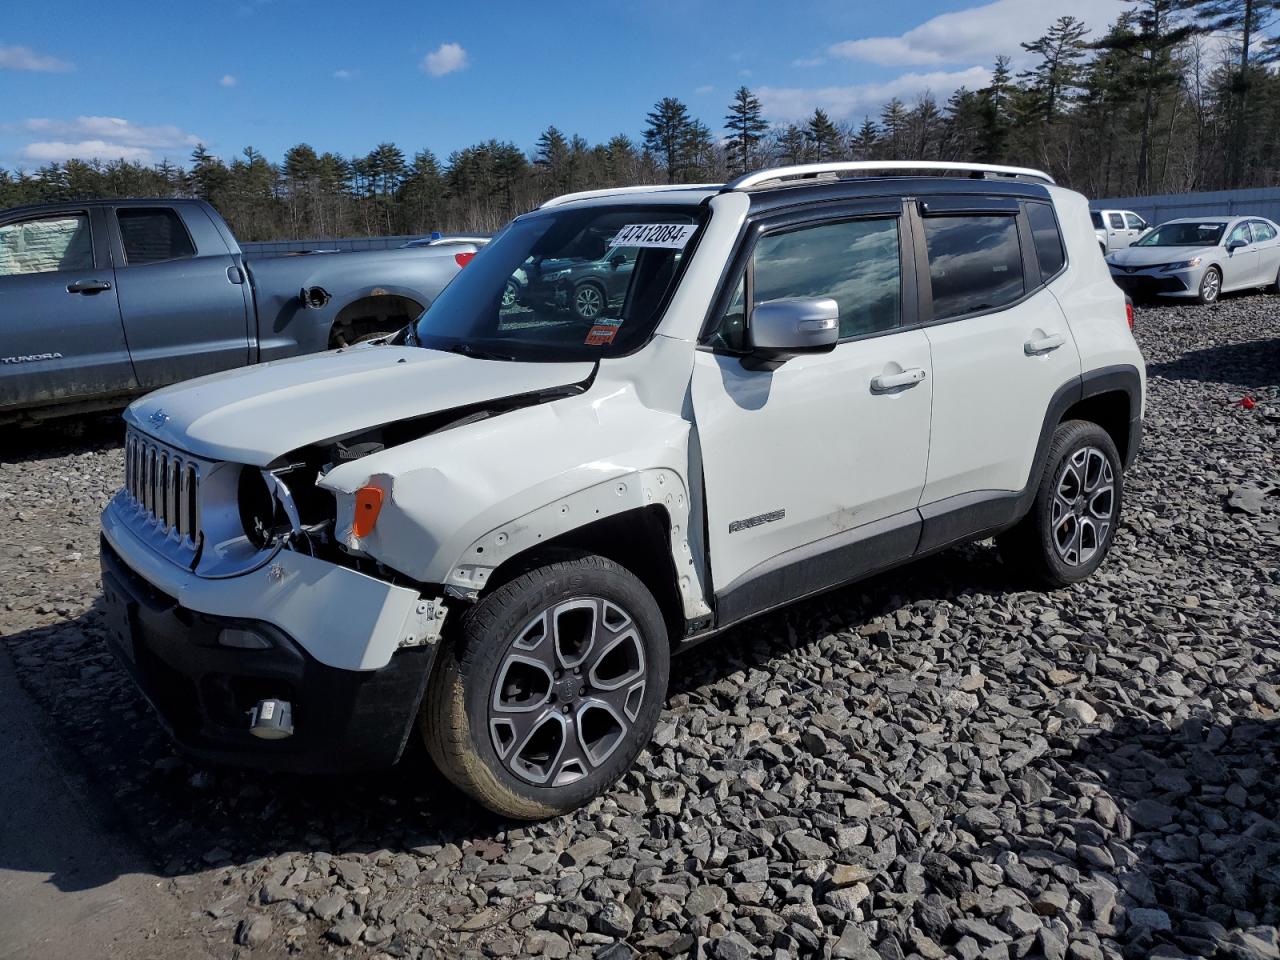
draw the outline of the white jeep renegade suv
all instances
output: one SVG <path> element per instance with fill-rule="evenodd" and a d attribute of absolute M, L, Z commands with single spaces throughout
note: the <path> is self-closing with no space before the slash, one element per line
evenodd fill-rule
<path fill-rule="evenodd" d="M 723 186 L 633 188 L 561 197 L 514 221 L 468 265 L 419 319 L 390 342 L 264 364 L 163 389 L 129 407 L 125 486 L 103 514 L 103 577 L 114 647 L 180 745 L 204 758 L 294 770 L 345 770 L 395 763 L 416 727 L 444 774 L 478 802 L 512 817 L 540 818 L 577 807 L 620 778 L 649 738 L 664 700 L 671 655 L 757 614 L 962 542 L 994 535 L 1011 564 L 1053 586 L 1083 580 L 1104 560 L 1120 518 L 1124 470 L 1139 449 L 1145 368 L 1126 321 L 1125 301 L 1098 255 L 1087 202 L 1034 170 L 906 163 L 828 164 L 760 171 Z M 524 299 L 517 291 L 594 281 L 617 263 L 630 273 L 590 321 L 565 308 L 575 293 Z"/>

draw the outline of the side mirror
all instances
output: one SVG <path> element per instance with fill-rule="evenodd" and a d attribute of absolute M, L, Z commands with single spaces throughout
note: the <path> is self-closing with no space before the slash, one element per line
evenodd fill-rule
<path fill-rule="evenodd" d="M 1247 246 L 1248 245 L 1246 241 L 1242 239 L 1236 239 L 1228 242 L 1227 247 L 1228 252 L 1232 252 L 1236 250 Z"/>
<path fill-rule="evenodd" d="M 839 310 L 837 302 L 829 297 L 808 299 L 781 299 L 756 304 L 751 311 L 749 325 L 750 356 L 744 359 L 744 365 L 753 368 L 773 368 L 791 358 L 802 354 L 830 352 L 839 340 Z"/>
<path fill-rule="evenodd" d="M 611 257 L 609 261 L 614 270 L 618 269 L 625 264 L 626 258 L 620 252 Z"/>

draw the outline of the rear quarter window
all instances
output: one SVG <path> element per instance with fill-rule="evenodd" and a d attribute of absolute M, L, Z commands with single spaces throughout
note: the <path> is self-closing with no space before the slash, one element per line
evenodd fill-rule
<path fill-rule="evenodd" d="M 1062 269 L 1066 261 L 1065 251 L 1059 226 L 1052 207 L 1048 204 L 1032 202 L 1026 204 L 1027 215 L 1039 264 L 1041 281 L 1047 281 Z"/>
<path fill-rule="evenodd" d="M 927 217 L 923 220 L 932 290 L 934 319 L 942 320 L 999 308 L 1020 299 L 1026 288 L 1016 218 L 1008 215 L 979 216 L 978 215 Z"/>

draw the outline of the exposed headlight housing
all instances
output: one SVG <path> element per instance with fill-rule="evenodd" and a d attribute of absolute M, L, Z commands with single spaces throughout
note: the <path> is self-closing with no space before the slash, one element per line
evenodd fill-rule
<path fill-rule="evenodd" d="M 1161 269 L 1166 272 L 1170 272 L 1198 267 L 1202 263 L 1202 258 L 1198 257 L 1188 260 L 1167 264 Z"/>
<path fill-rule="evenodd" d="M 546 282 L 553 282 L 565 279 L 569 276 L 570 270 L 566 269 L 564 270 L 554 271 L 543 275 L 542 279 Z"/>

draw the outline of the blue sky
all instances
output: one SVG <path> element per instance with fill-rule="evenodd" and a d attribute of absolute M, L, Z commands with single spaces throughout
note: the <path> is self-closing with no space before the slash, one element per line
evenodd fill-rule
<path fill-rule="evenodd" d="M 930 0 L 898 4 L 821 0 L 736 0 L 636 0 L 452 3 L 398 0 L 244 0 L 171 2 L 62 0 L 8 5 L 0 26 L 0 167 L 29 169 L 71 156 L 185 162 L 197 141 L 228 158 L 250 144 L 274 160 L 298 141 L 351 156 L 392 140 L 408 154 L 427 146 L 443 159 L 453 150 L 494 136 L 529 149 L 548 123 L 596 142 L 619 132 L 638 138 L 646 111 L 662 96 L 675 96 L 717 131 L 732 91 L 744 82 L 760 95 L 772 122 L 799 119 L 821 105 L 839 119 L 857 120 L 894 94 L 909 102 L 926 88 L 943 100 L 959 85 L 980 86 L 996 53 L 1021 54 L 1018 41 L 1032 39 L 1066 8 L 1039 0 Z M 1071 11 L 1099 31 L 1124 8 L 1120 0 L 1074 0 Z"/>

